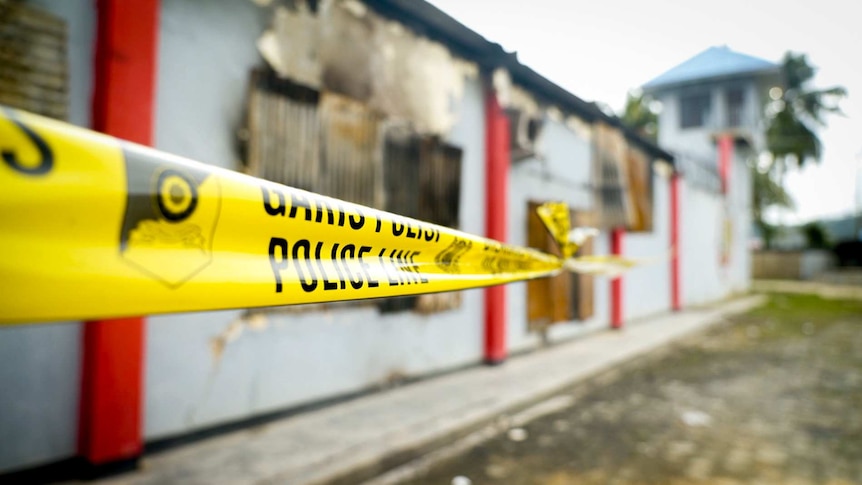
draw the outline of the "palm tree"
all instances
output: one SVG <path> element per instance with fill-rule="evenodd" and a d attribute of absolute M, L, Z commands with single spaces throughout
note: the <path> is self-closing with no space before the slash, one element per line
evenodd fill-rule
<path fill-rule="evenodd" d="M 760 171 L 757 166 L 751 166 L 751 170 L 753 185 L 753 192 L 752 209 L 754 222 L 760 233 L 765 248 L 770 248 L 774 237 L 778 230 L 776 226 L 767 222 L 764 217 L 765 210 L 769 207 L 774 207 L 794 208 L 794 202 L 781 183 L 776 181 L 776 175 L 770 171 Z"/>
<path fill-rule="evenodd" d="M 815 89 L 811 85 L 816 70 L 809 63 L 806 55 L 786 52 L 782 64 L 782 72 L 785 83 L 783 93 L 769 92 L 773 99 L 767 108 L 766 147 L 773 157 L 768 167 L 752 167 L 753 185 L 753 218 L 763 237 L 765 246 L 769 247 L 777 229 L 763 219 L 765 208 L 772 206 L 792 208 L 793 201 L 783 187 L 783 180 L 785 172 L 794 166 L 802 168 L 809 159 L 819 163 L 822 153 L 822 144 L 816 132 L 817 128 L 825 126 L 826 114 L 842 114 L 838 102 L 848 94 L 844 87 L 836 86 L 824 89 Z"/>
<path fill-rule="evenodd" d="M 621 117 L 622 121 L 640 135 L 654 142 L 657 140 L 658 118 L 653 106 L 653 100 L 646 98 L 640 90 L 632 90 L 627 95 L 625 108 Z"/>
<path fill-rule="evenodd" d="M 817 127 L 825 126 L 825 114 L 842 114 L 838 102 L 848 94 L 844 87 L 836 86 L 824 89 L 814 89 L 810 85 L 815 73 L 815 68 L 810 65 L 805 54 L 797 54 L 786 52 L 782 65 L 785 88 L 779 99 L 775 100 L 770 107 L 772 117 L 768 121 L 766 136 L 767 149 L 773 156 L 773 166 L 777 167 L 782 174 L 792 161 L 801 168 L 809 159 L 819 163 L 822 153 L 822 144 L 816 132 Z"/>

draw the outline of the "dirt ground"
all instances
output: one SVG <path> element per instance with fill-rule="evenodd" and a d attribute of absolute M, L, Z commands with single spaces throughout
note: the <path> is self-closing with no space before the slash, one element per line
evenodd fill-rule
<path fill-rule="evenodd" d="M 772 295 L 765 306 L 679 344 L 661 356 L 631 366 L 614 376 L 562 392 L 575 397 L 574 406 L 510 430 L 457 458 L 434 467 L 423 477 L 408 483 L 423 484 L 667 484 L 688 483 L 733 484 L 862 484 L 862 301 L 825 300 L 809 295 Z"/>

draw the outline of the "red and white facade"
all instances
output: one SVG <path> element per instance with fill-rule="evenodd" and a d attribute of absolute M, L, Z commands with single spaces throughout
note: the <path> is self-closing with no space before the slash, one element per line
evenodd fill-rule
<path fill-rule="evenodd" d="M 423 376 L 467 365 L 504 362 L 511 354 L 543 346 L 543 338 L 527 329 L 525 283 L 466 291 L 459 309 L 437 314 L 399 313 L 381 316 L 373 306 L 293 313 L 275 312 L 252 324 L 242 311 L 208 312 L 0 329 L 0 365 L 15 363 L 15 372 L 0 375 L 0 388 L 17 390 L 0 395 L 0 426 L 11 445 L 0 446 L 0 474 L 81 456 L 95 466 L 137 458 L 148 444 L 378 387 L 395 378 Z M 77 0 L 63 7 L 48 6 L 70 23 L 70 41 L 85 40 L 69 47 L 82 55 L 71 56 L 72 96 L 90 95 L 91 105 L 72 119 L 91 121 L 89 128 L 208 163 L 239 169 L 232 141 L 243 110 L 249 71 L 262 63 L 254 43 L 268 25 L 258 5 L 251 1 L 217 0 L 203 3 L 190 0 Z M 723 195 L 700 193 L 673 170 L 653 170 L 654 230 L 647 233 L 629 233 L 617 228 L 596 238 L 594 253 L 653 258 L 658 261 L 615 279 L 596 280 L 593 317 L 551 327 L 546 338 L 559 341 L 610 328 L 623 328 L 630 320 L 683 308 L 687 303 L 718 299 L 747 286 L 747 260 L 736 240 L 726 261 L 717 256 L 723 241 L 701 228 L 717 215 L 736 217 L 736 209 L 726 212 Z M 526 206 L 530 200 L 564 199 L 574 208 L 591 209 L 591 195 L 581 187 L 591 180 L 590 120 L 574 128 L 562 118 L 549 117 L 537 146 L 544 158 L 511 163 L 509 121 L 489 75 L 465 78 L 463 96 L 457 102 L 457 120 L 444 138 L 464 149 L 460 229 L 515 244 L 526 244 Z M 735 159 L 730 154 L 721 158 L 726 191 L 734 192 Z M 706 272 L 728 280 L 706 290 L 699 288 L 703 265 L 710 266 Z M 234 332 L 229 344 L 216 354 L 211 343 L 226 332 Z M 738 230 L 747 219 L 732 222 Z"/>

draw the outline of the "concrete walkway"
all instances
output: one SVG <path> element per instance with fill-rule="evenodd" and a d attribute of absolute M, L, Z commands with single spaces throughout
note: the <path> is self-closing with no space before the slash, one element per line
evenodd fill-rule
<path fill-rule="evenodd" d="M 719 322 L 726 316 L 748 310 L 762 303 L 764 297 L 750 296 L 713 306 L 650 318 L 631 323 L 623 331 L 606 331 L 517 357 L 498 367 L 477 367 L 359 398 L 257 427 L 235 432 L 148 456 L 143 460 L 140 471 L 114 477 L 101 483 L 161 484 L 166 483 L 280 483 L 301 484 L 318 483 L 339 479 L 343 482 L 355 483 L 457 439 L 492 422 L 501 415 L 522 409 L 551 395 L 556 391 Z"/>

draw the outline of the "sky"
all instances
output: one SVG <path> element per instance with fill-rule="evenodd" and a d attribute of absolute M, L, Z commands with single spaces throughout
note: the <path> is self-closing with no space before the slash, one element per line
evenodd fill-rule
<path fill-rule="evenodd" d="M 797 203 L 794 211 L 773 211 L 773 221 L 788 224 L 850 213 L 862 205 L 862 194 L 856 194 L 857 176 L 862 185 L 862 66 L 858 52 L 860 25 L 857 8 L 845 0 L 820 0 L 816 2 L 789 2 L 785 0 L 725 0 L 721 2 L 658 0 L 608 0 L 594 1 L 534 0 L 530 2 L 510 0 L 429 0 L 436 6 L 489 40 L 500 44 L 508 51 L 516 51 L 520 61 L 581 98 L 603 102 L 618 112 L 622 109 L 627 92 L 711 46 L 726 45 L 733 50 L 776 62 L 789 50 L 808 54 L 809 61 L 818 68 L 814 86 L 825 87 L 841 84 L 848 89 L 849 95 L 841 104 L 845 117 L 830 117 L 826 128 L 818 130 L 824 149 L 822 161 L 788 175 L 785 184 Z"/>

